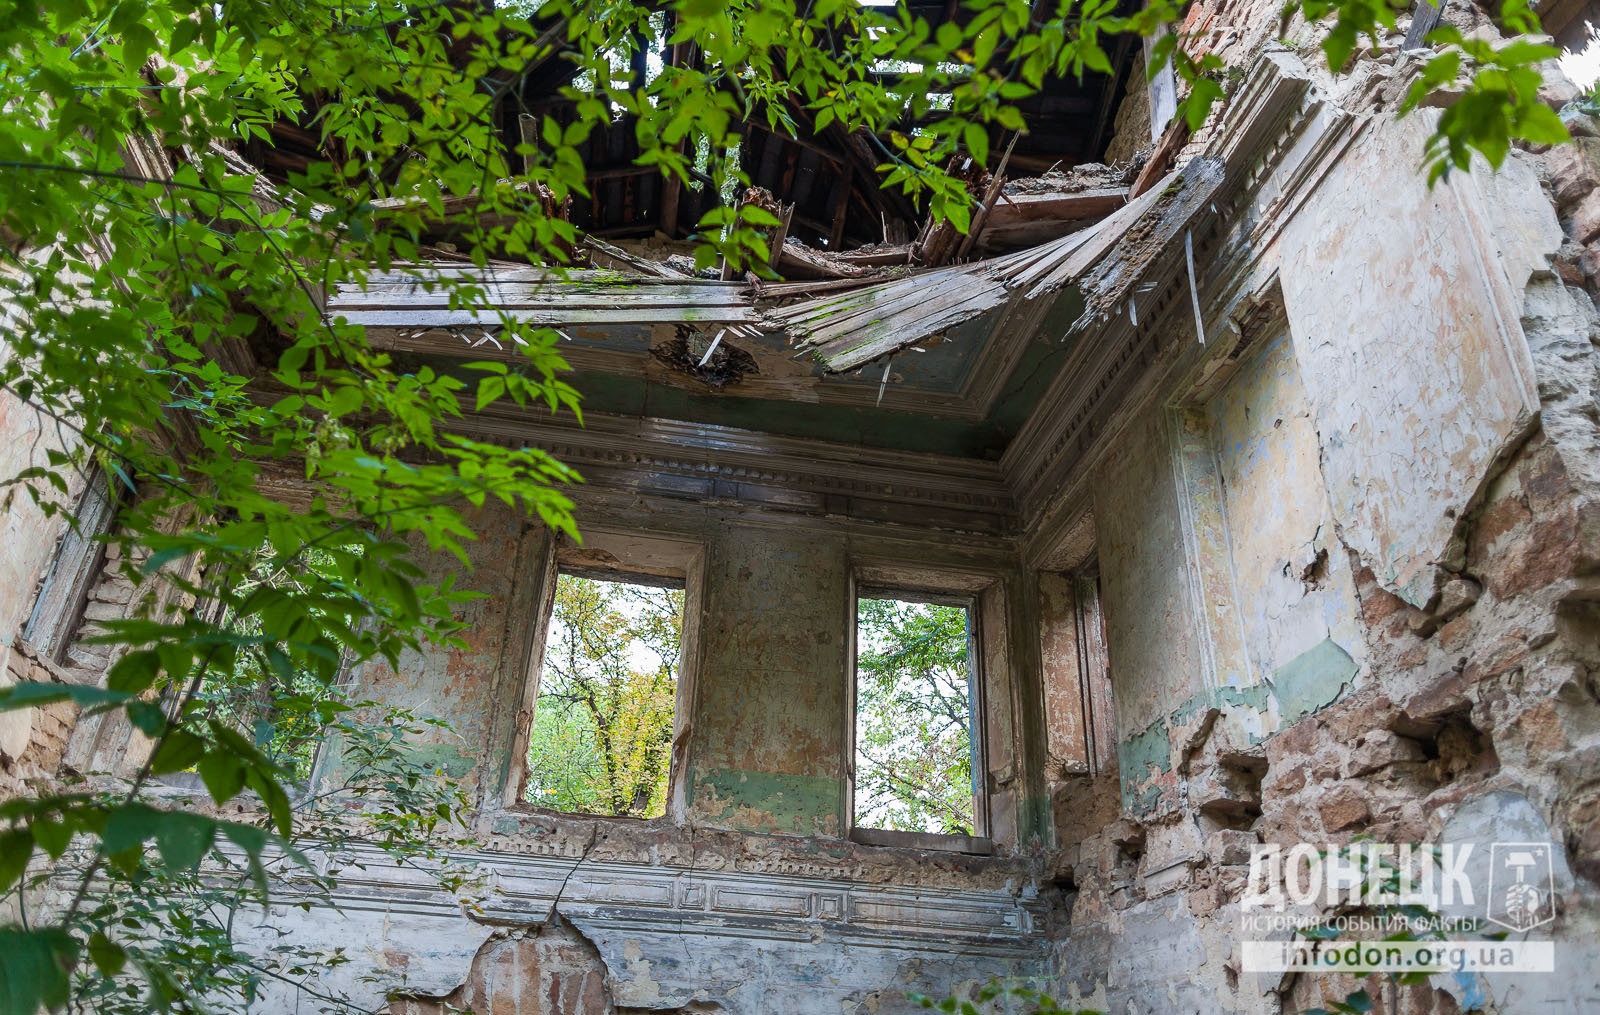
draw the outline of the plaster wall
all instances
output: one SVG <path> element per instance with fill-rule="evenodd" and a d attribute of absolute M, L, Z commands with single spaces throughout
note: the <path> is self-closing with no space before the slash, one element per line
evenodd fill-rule
<path fill-rule="evenodd" d="M 1153 409 L 1137 418 L 1095 474 L 1094 510 L 1097 523 L 1119 763 L 1125 801 L 1139 796 L 1149 806 L 1166 786 L 1170 786 L 1167 738 L 1163 722 L 1179 704 L 1200 694 L 1204 686 L 1203 665 L 1184 545 L 1180 502 L 1174 485 L 1165 415 Z"/>
<path fill-rule="evenodd" d="M 1600 891 L 1600 786 L 1593 775 L 1600 707 L 1596 576 L 1597 322 L 1592 281 L 1573 264 L 1576 218 L 1558 223 L 1537 153 L 1514 153 L 1507 165 L 1427 191 L 1415 170 L 1426 121 L 1357 120 L 1350 147 L 1271 247 L 1254 250 L 1237 332 L 1219 348 L 1189 349 L 1126 422 L 1092 474 L 1122 769 L 1121 816 L 1094 828 L 1062 823 L 1060 869 L 1075 891 L 1056 953 L 1060 993 L 1120 1012 L 1298 1011 L 1339 1000 L 1362 984 L 1351 977 L 1254 975 L 1239 968 L 1241 900 L 1252 846 L 1343 843 L 1360 834 L 1385 842 L 1538 841 L 1556 844 L 1556 919 L 1537 933 L 1557 942 L 1554 976 L 1450 975 L 1399 988 L 1369 982 L 1378 1010 L 1389 1012 L 1586 1011 L 1600 1004 Z M 1254 312 L 1281 283 L 1287 330 Z M 1569 191 L 1597 175 L 1558 161 Z"/>
<path fill-rule="evenodd" d="M 358 696 L 406 705 L 451 722 L 456 737 L 422 737 L 417 745 L 482 803 L 474 833 L 482 848 L 459 858 L 490 874 L 491 889 L 477 918 L 439 897 L 414 919 L 381 921 L 358 901 L 333 935 L 288 907 L 272 916 L 277 925 L 337 942 L 360 942 L 362 975 L 380 970 L 372 982 L 330 973 L 325 986 L 360 996 L 388 990 L 406 995 L 395 1011 L 433 1013 L 446 1003 L 491 1003 L 516 1012 L 569 1011 L 575 997 L 593 1008 L 751 1012 L 911 1010 L 907 989 L 938 994 L 1000 974 L 1043 976 L 1044 888 L 1026 855 L 989 858 L 849 842 L 847 781 L 854 582 L 867 572 L 876 586 L 901 573 L 910 587 L 929 587 L 948 574 L 965 589 L 979 590 L 997 637 L 984 640 L 992 707 L 987 709 L 996 839 L 1012 854 L 1033 781 L 1013 723 L 1017 654 L 1005 648 L 1028 605 L 1007 553 L 934 533 L 792 520 L 739 508 L 630 496 L 591 486 L 579 516 L 595 535 L 586 548 L 558 549 L 542 530 L 504 513 L 484 511 L 463 587 L 486 594 L 465 607 L 465 647 L 407 654 L 397 671 L 379 664 L 352 675 Z M 558 814 L 515 800 L 522 758 L 516 728 L 526 720 L 544 586 L 563 552 L 605 566 L 610 543 L 601 533 L 640 533 L 697 547 L 701 566 L 688 575 L 696 636 L 691 673 L 684 674 L 675 757 L 683 793 L 667 816 L 647 821 Z M 387 869 L 349 881 L 351 900 L 417 899 L 422 883 Z M 1043 816 L 1034 816 L 1028 833 L 1048 834 Z"/>
<path fill-rule="evenodd" d="M 688 794 L 691 820 L 751 829 L 838 836 L 847 831 L 844 773 L 850 669 L 847 654 L 855 618 L 845 540 L 841 535 L 814 531 L 765 530 L 724 523 L 712 529 L 707 568 L 703 658 L 692 722 L 696 732 L 691 755 Z"/>
<path fill-rule="evenodd" d="M 69 524 L 65 511 L 50 518 L 20 487 L 7 487 L 7 505 L 0 512 L 0 634 L 0 686 L 7 686 L 19 679 L 39 679 L 33 672 L 47 673 L 43 665 L 21 641 L 40 586 L 49 571 L 59 543 Z M 29 468 L 52 468 L 48 454 L 68 450 L 71 431 L 6 391 L 0 389 L 0 477 L 10 478 Z M 8 783 L 26 773 L 53 770 L 53 764 L 37 765 L 32 754 L 56 755 L 64 748 L 65 726 L 71 711 L 58 708 L 12 711 L 0 714 L 0 779 Z M 62 493 L 40 481 L 34 482 L 44 501 L 71 510 L 84 488 L 83 478 L 74 470 L 60 470 L 67 492 Z M 9 354 L 0 343 L 0 360 Z"/>

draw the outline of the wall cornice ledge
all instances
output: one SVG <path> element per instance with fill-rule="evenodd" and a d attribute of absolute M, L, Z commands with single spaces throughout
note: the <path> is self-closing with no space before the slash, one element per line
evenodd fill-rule
<path fill-rule="evenodd" d="M 487 881 L 482 897 L 476 900 L 472 921 L 505 927 L 544 924 L 555 911 L 567 919 L 614 925 L 631 933 L 718 934 L 767 940 L 815 940 L 820 935 L 857 944 L 971 955 L 975 949 L 997 957 L 1036 958 L 1047 905 L 1032 882 L 1023 878 L 1016 889 L 955 889 L 923 884 L 902 886 L 845 877 L 811 877 L 780 873 L 697 869 L 595 859 L 479 850 L 448 854 L 449 862 L 474 867 Z M 463 902 L 416 862 L 398 866 L 376 847 L 340 851 L 332 903 L 343 911 L 401 913 L 440 918 L 464 917 Z M 293 886 L 284 886 L 274 905 L 296 905 Z M 320 868 L 334 859 L 325 854 L 309 853 Z"/>
<path fill-rule="evenodd" d="M 1211 144 L 1202 156 L 1222 163 L 1223 181 L 1210 205 L 1191 227 L 1202 312 L 1208 338 L 1221 335 L 1228 312 L 1259 276 L 1275 276 L 1275 238 L 1355 135 L 1362 120 L 1340 109 L 1315 87 L 1302 61 L 1286 48 L 1262 52 L 1227 106 Z M 1067 504 L 1080 504 L 1088 468 L 1125 424 L 1129 408 L 1160 397 L 1174 369 L 1191 371 L 1198 360 L 1226 353 L 1231 344 L 1214 341 L 1210 347 L 1197 343 L 1188 280 L 1180 250 L 1175 271 L 1158 270 L 1173 258 L 1160 250 L 1139 266 L 1140 307 L 1137 324 L 1124 312 L 1094 321 L 1079 334 L 1070 358 L 1001 461 L 1016 498 L 1020 537 L 1026 546 L 1058 521 Z"/>
<path fill-rule="evenodd" d="M 549 418 L 473 415 L 459 428 L 468 436 L 505 445 L 538 447 L 577 469 L 587 482 L 569 492 L 581 498 L 586 487 L 674 499 L 690 499 L 785 513 L 841 516 L 881 522 L 901 521 L 996 536 L 1013 531 L 1013 502 L 996 462 L 776 436 L 747 430 L 677 421 L 590 413 L 582 426 Z"/>

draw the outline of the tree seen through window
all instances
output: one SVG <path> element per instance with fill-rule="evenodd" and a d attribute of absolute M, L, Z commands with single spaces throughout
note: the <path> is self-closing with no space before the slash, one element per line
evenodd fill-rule
<path fill-rule="evenodd" d="M 968 611 L 966 607 L 862 597 L 857 604 L 855 823 L 858 827 L 951 834 L 975 834 L 972 760 Z"/>
<path fill-rule="evenodd" d="M 654 818 L 665 813 L 685 593 L 680 589 L 561 573 L 557 581 L 535 711 L 530 730 L 526 798 L 537 805 L 563 811 Z"/>

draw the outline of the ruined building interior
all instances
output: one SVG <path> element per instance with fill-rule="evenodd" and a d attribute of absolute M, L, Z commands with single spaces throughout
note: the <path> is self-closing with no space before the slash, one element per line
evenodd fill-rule
<path fill-rule="evenodd" d="M 595 133 L 584 152 L 592 192 L 563 211 L 583 231 L 581 268 L 566 278 L 507 259 L 485 275 L 503 309 L 562 330 L 585 420 L 496 406 L 463 422 L 471 436 L 545 449 L 576 468 L 581 546 L 491 505 L 477 513 L 466 650 L 424 652 L 348 675 L 361 694 L 448 719 L 454 734 L 418 744 L 474 799 L 474 860 L 490 882 L 477 912 L 411 869 L 376 863 L 340 878 L 339 913 L 276 907 L 262 926 L 346 948 L 353 960 L 318 981 L 393 1015 L 481 1012 L 888 1013 L 997 975 L 1024 978 L 1075 1004 L 1120 1013 L 1292 1012 L 1344 995 L 1333 978 L 1242 970 L 1237 922 L 1253 845 L 1273 842 L 1554 842 L 1556 974 L 1442 973 L 1379 998 L 1381 1011 L 1600 1012 L 1600 199 L 1600 122 L 1566 107 L 1574 144 L 1530 149 L 1431 188 L 1419 168 L 1432 114 L 1394 115 L 1418 59 L 1400 30 L 1336 77 L 1314 55 L 1318 26 L 1283 27 L 1269 2 L 1196 0 L 1182 31 L 1226 65 L 1227 97 L 1198 132 L 1174 123 L 1171 73 L 1147 81 L 1137 39 L 1117 47 L 1115 74 L 1054 83 L 1025 110 L 1031 130 L 972 171 L 980 211 L 965 237 L 875 183 L 870 141 L 834 127 L 797 139 L 750 127 L 740 155 L 756 187 L 735 197 L 773 210 L 773 282 L 695 269 L 686 237 L 716 192 L 675 186 L 634 164 L 629 123 Z M 560 573 L 681 589 L 683 605 L 669 766 L 659 817 L 591 816 L 529 802 L 529 739 Z M 955 605 L 970 637 L 971 826 L 954 833 L 862 827 L 857 777 L 857 600 L 874 597 Z M 125 609 L 131 592 L 81 535 L 19 503 L 0 522 L 0 655 L 10 679 L 99 682 L 109 661 L 82 634 Z M 480 320 L 409 281 L 376 275 L 367 287 L 326 293 L 327 314 L 367 326 L 374 344 L 420 365 L 517 356 Z M 79 722 L 67 703 L 0 718 L 0 764 L 12 782 L 59 769 L 116 771 L 141 749 L 125 721 Z M 0 451 L 8 472 L 42 461 L 53 431 L 3 394 Z M 239 153 L 266 177 L 319 156 L 296 127 Z M 1542 13 L 1552 34 L 1578 48 L 1587 8 L 1553 2 Z M 1492 33 L 1482 9 L 1452 0 L 1414 13 Z M 432 238 L 439 273 L 466 271 L 444 231 Z M 86 532 L 112 521 L 91 490 L 78 508 Z M 1557 78 L 1548 101 L 1565 108 L 1577 90 Z M 532 108 L 561 82 L 530 80 Z"/>

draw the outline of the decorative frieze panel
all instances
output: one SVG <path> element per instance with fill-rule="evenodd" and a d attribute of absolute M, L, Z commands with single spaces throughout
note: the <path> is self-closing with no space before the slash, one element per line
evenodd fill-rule
<path fill-rule="evenodd" d="M 995 462 L 902 452 L 769 435 L 727 427 L 589 414 L 584 427 L 524 419 L 473 418 L 468 425 L 472 437 L 499 442 L 539 447 L 580 471 L 586 483 L 569 491 L 576 497 L 585 496 L 586 488 L 815 517 L 832 516 L 993 536 L 1012 532 L 1012 500 Z"/>
<path fill-rule="evenodd" d="M 700 1000 L 746 1015 L 846 1010 L 873 994 L 885 997 L 890 1011 L 905 1007 L 907 990 L 937 994 L 962 981 L 982 982 L 991 976 L 1040 977 L 1048 968 L 1048 947 L 1042 931 L 1046 904 L 1028 879 L 990 890 L 957 889 L 940 885 L 871 883 L 850 877 L 808 877 L 485 851 L 452 855 L 450 862 L 477 868 L 485 886 L 470 899 L 458 899 L 415 864 L 398 865 L 375 849 L 316 858 L 336 871 L 333 909 L 315 900 L 303 911 L 292 885 L 279 885 L 275 907 L 253 926 L 266 942 L 292 938 L 298 946 L 340 948 L 356 962 L 325 970 L 317 989 L 377 1004 L 396 993 L 440 998 L 468 979 L 475 962 L 496 939 L 534 934 L 557 918 L 596 948 L 615 1004 L 673 1009 Z"/>

